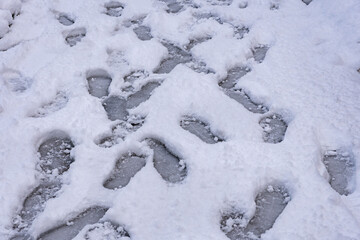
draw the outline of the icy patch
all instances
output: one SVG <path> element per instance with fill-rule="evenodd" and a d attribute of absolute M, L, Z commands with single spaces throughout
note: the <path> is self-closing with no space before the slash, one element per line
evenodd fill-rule
<path fill-rule="evenodd" d="M 283 119 L 281 115 L 277 114 L 273 114 L 273 115 L 268 116 L 261 119 L 259 123 L 260 125 L 263 129 L 264 130 L 263 137 L 264 142 L 271 143 L 279 143 L 283 141 L 287 128 L 287 124 Z"/>
<path fill-rule="evenodd" d="M 213 134 L 210 129 L 210 126 L 204 122 L 194 117 L 188 116 L 184 116 L 180 122 L 180 126 L 184 129 L 195 135 L 201 139 L 203 141 L 207 143 L 212 144 L 223 141 L 221 138 Z"/>
<path fill-rule="evenodd" d="M 116 120 L 126 120 L 128 116 L 128 113 L 126 109 L 126 100 L 123 98 L 119 96 L 111 96 L 107 98 L 106 98 L 103 104 L 105 110 L 109 119 L 113 121 Z"/>
<path fill-rule="evenodd" d="M 332 188 L 341 195 L 349 195 L 354 191 L 355 187 L 353 183 L 355 182 L 356 165 L 355 160 L 352 154 L 348 152 L 340 150 L 335 150 L 331 151 L 326 151 L 323 157 L 323 161 L 328 172 L 330 176 L 330 180 L 329 182 Z"/>
<path fill-rule="evenodd" d="M 255 239 L 260 238 L 260 236 L 272 227 L 278 217 L 283 211 L 287 205 L 291 198 L 289 194 L 286 189 L 282 186 L 274 186 L 270 185 L 257 195 L 255 200 L 256 206 L 255 214 L 251 219 L 246 226 L 244 216 L 241 212 L 237 211 L 230 213 L 225 214 L 222 218 L 221 223 L 221 228 L 231 240 L 246 239 Z"/>
<path fill-rule="evenodd" d="M 258 113 L 262 114 L 267 112 L 268 110 L 269 109 L 261 104 L 258 104 L 251 100 L 250 98 L 242 89 L 238 90 L 228 89 L 230 90 L 225 90 L 226 95 L 235 100 L 241 104 L 248 110 L 254 113 Z"/>
<path fill-rule="evenodd" d="M 91 95 L 100 98 L 108 95 L 109 93 L 108 89 L 112 81 L 111 77 L 105 70 L 101 69 L 95 69 L 87 72 L 86 77 L 88 82 L 89 92 Z"/>
<path fill-rule="evenodd" d="M 223 80 L 219 82 L 219 86 L 220 86 L 223 88 L 229 89 L 234 87 L 238 80 L 244 76 L 249 72 L 252 71 L 247 67 L 235 67 L 229 70 L 228 69 L 227 77 Z"/>
<path fill-rule="evenodd" d="M 122 14 L 123 8 L 124 10 L 124 5 L 122 3 L 115 1 L 111 1 L 107 3 L 104 6 L 106 10 L 105 9 L 105 14 L 109 16 L 116 17 L 120 17 Z"/>
<path fill-rule="evenodd" d="M 263 62 L 264 58 L 265 59 L 267 52 L 269 49 L 269 47 L 265 45 L 261 45 L 254 47 L 252 50 L 253 56 L 255 61 L 259 63 Z"/>
<path fill-rule="evenodd" d="M 150 82 L 145 85 L 138 91 L 134 93 L 127 98 L 126 107 L 129 109 L 136 107 L 150 98 L 151 95 L 155 88 L 159 87 L 162 84 L 158 82 Z"/>
<path fill-rule="evenodd" d="M 67 14 L 63 13 L 62 12 L 59 16 L 58 20 L 62 25 L 69 26 L 75 23 L 75 20 Z"/>
<path fill-rule="evenodd" d="M 21 93 L 25 91 L 30 88 L 33 82 L 33 79 L 23 76 L 21 72 L 13 69 L 5 68 L 0 73 L 2 75 L 0 75 L 8 89 L 13 92 L 17 92 Z"/>
<path fill-rule="evenodd" d="M 55 112 L 65 107 L 68 101 L 68 98 L 64 92 L 59 92 L 56 96 L 54 100 L 49 103 L 44 105 L 40 108 L 33 114 L 31 114 L 31 117 L 39 118 L 47 116 L 50 114 Z"/>
<path fill-rule="evenodd" d="M 39 150 L 40 156 L 40 160 L 39 164 L 42 170 L 46 173 L 50 173 L 56 171 L 60 175 L 69 169 L 70 165 L 74 160 L 70 155 L 70 152 L 74 145 L 70 138 L 64 133 L 59 133 L 58 136 L 53 136 L 47 139 L 40 145 Z"/>
<path fill-rule="evenodd" d="M 66 35 L 65 39 L 66 43 L 72 47 L 76 45 L 79 42 L 86 36 L 86 29 L 82 27 L 80 28 L 76 28 L 72 30 Z"/>
<path fill-rule="evenodd" d="M 187 169 L 185 163 L 167 149 L 165 145 L 161 142 L 157 140 L 153 139 L 147 139 L 147 143 L 154 152 L 153 159 L 155 168 L 159 173 L 164 180 L 171 183 L 177 183 L 183 181 L 187 174 Z"/>
<path fill-rule="evenodd" d="M 151 30 L 151 28 L 146 26 L 141 25 L 139 26 L 134 28 L 133 30 L 139 39 L 143 41 L 150 40 L 152 39 Z"/>
<path fill-rule="evenodd" d="M 70 240 L 77 236 L 80 231 L 87 225 L 97 223 L 105 214 L 108 209 L 103 207 L 96 206 L 90 208 L 78 215 L 78 216 L 62 225 L 43 233 L 39 236 L 38 240 Z"/>
<path fill-rule="evenodd" d="M 143 156 L 138 156 L 132 153 L 128 153 L 120 158 L 116 163 L 114 168 L 109 177 L 103 184 L 105 188 L 112 189 L 120 188 L 124 187 L 130 182 L 131 178 L 135 176 L 137 172 L 138 172 L 145 166 L 146 162 Z"/>
<path fill-rule="evenodd" d="M 164 46 L 168 49 L 169 57 L 161 62 L 160 66 L 153 72 L 156 73 L 160 74 L 164 73 L 170 73 L 178 64 L 190 62 L 192 58 L 191 54 L 178 47 L 174 46 L 173 44 L 167 43 L 163 43 Z"/>
<path fill-rule="evenodd" d="M 106 221 L 106 222 L 94 224 L 86 233 L 84 236 L 84 239 L 89 240 L 130 240 L 130 236 L 128 232 L 123 227 L 113 223 Z"/>

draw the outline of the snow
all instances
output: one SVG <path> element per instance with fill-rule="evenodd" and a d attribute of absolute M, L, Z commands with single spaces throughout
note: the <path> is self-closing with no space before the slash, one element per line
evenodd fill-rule
<path fill-rule="evenodd" d="M 234 225 L 239 225 L 246 233 L 262 239 L 308 239 L 351 240 L 360 239 L 360 106 L 360 74 L 360 5 L 357 0 L 316 0 L 310 1 L 292 0 L 238 0 L 226 1 L 214 0 L 170 1 L 148 0 L 96 1 L 83 0 L 41 1 L 0 0 L 0 159 L 0 239 L 26 239 L 30 235 L 35 238 L 46 233 L 58 235 L 65 239 L 186 239 L 227 239 Z M 49 150 L 55 157 L 56 169 L 41 169 L 43 143 L 55 136 L 65 136 L 75 146 L 65 153 L 56 146 Z M 22 228 L 17 227 L 25 199 L 41 196 L 32 210 L 37 214 L 29 216 L 30 226 Z M 101 209 L 94 219 L 74 221 L 89 209 Z M 126 177 L 108 189 L 103 184 L 117 172 Z M 282 188 L 287 193 L 260 208 L 259 195 L 271 200 Z M 139 163 L 117 162 L 129 153 L 141 157 Z M 196 119 L 191 126 L 181 126 L 186 116 Z M 50 186 L 49 193 L 34 195 L 35 191 Z M 59 155 L 71 160 L 63 166 Z M 66 222 L 74 222 L 73 227 L 66 228 Z"/>

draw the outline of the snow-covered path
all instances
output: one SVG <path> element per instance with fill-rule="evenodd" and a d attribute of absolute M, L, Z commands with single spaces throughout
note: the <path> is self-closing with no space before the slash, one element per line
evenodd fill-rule
<path fill-rule="evenodd" d="M 158 240 L 249 239 L 302 239 L 360 240 L 360 4 L 358 0 L 179 0 L 121 0 L 117 1 L 63 0 L 0 0 L 0 240 L 17 239 L 85 240 L 106 239 Z"/>

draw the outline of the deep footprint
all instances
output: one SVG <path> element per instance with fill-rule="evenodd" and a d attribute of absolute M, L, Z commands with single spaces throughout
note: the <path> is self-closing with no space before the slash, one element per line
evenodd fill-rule
<path fill-rule="evenodd" d="M 122 14 L 123 8 L 124 10 L 124 5 L 119 2 L 115 1 L 111 1 L 107 3 L 104 6 L 106 10 L 105 13 L 106 15 L 114 17 L 120 17 Z"/>
<path fill-rule="evenodd" d="M 108 95 L 109 93 L 109 87 L 112 81 L 112 79 L 108 72 L 102 69 L 94 69 L 96 70 L 91 70 L 87 72 L 86 76 L 88 83 L 88 90 L 91 95 L 100 98 Z"/>
<path fill-rule="evenodd" d="M 86 35 L 86 29 L 84 28 L 76 28 L 74 29 L 68 33 L 65 39 L 66 43 L 71 47 L 75 46 L 78 42 L 81 42 L 82 38 L 84 38 Z"/>
<path fill-rule="evenodd" d="M 88 230 L 84 236 L 86 240 L 129 240 L 130 236 L 128 232 L 123 227 L 108 221 L 105 222 L 99 223 L 93 225 L 89 230 Z"/>
<path fill-rule="evenodd" d="M 164 46 L 168 49 L 169 57 L 162 61 L 160 65 L 154 72 L 155 73 L 161 74 L 166 73 L 170 73 L 178 64 L 190 62 L 192 58 L 191 54 L 181 49 L 180 48 L 168 43 L 163 43 Z"/>
<path fill-rule="evenodd" d="M 170 13 L 178 13 L 183 7 L 181 3 L 179 1 L 175 0 L 159 0 L 167 4 L 168 9 L 167 12 Z"/>
<path fill-rule="evenodd" d="M 302 2 L 303 2 L 307 5 L 308 5 L 313 1 L 311 0 L 302 0 Z"/>
<path fill-rule="evenodd" d="M 252 50 L 253 56 L 255 61 L 259 63 L 263 62 L 264 58 L 265 59 L 267 52 L 269 49 L 269 47 L 265 45 L 261 45 L 254 47 Z"/>
<path fill-rule="evenodd" d="M 50 230 L 46 232 L 41 234 L 38 238 L 38 240 L 70 240 L 77 236 L 80 231 L 87 225 L 97 223 L 105 214 L 108 209 L 103 207 L 96 206 L 90 208 L 83 212 L 73 219 L 64 224 Z"/>
<path fill-rule="evenodd" d="M 223 80 L 219 82 L 219 86 L 226 89 L 230 89 L 234 87 L 238 80 L 244 76 L 249 72 L 252 71 L 247 67 L 234 67 L 228 71 L 227 77 Z"/>
<path fill-rule="evenodd" d="M 262 114 L 268 112 L 268 108 L 251 100 L 249 96 L 241 89 L 239 90 L 235 90 L 231 89 L 225 91 L 226 95 L 235 100 L 241 104 L 248 110 L 254 113 L 258 113 Z"/>
<path fill-rule="evenodd" d="M 126 107 L 129 109 L 136 107 L 150 98 L 151 95 L 155 88 L 159 87 L 162 84 L 158 82 L 150 82 L 141 87 L 143 88 L 131 95 L 127 98 Z"/>
<path fill-rule="evenodd" d="M 151 30 L 150 28 L 146 26 L 141 25 L 139 26 L 134 28 L 133 30 L 134 32 L 140 40 L 145 41 L 150 40 L 152 39 Z"/>
<path fill-rule="evenodd" d="M 121 188 L 126 186 L 130 181 L 132 177 L 133 177 L 145 166 L 146 162 L 143 156 L 138 156 L 132 153 L 128 153 L 117 160 L 115 166 L 108 179 L 104 182 L 103 186 L 106 188 L 111 189 Z"/>
<path fill-rule="evenodd" d="M 111 121 L 117 120 L 121 120 L 125 121 L 129 115 L 126 109 L 126 100 L 123 98 L 119 96 L 111 96 L 107 98 L 104 100 L 103 105 L 108 117 Z"/>
<path fill-rule="evenodd" d="M 264 142 L 271 143 L 279 143 L 283 141 L 287 128 L 287 124 L 283 119 L 281 115 L 277 114 L 273 114 L 273 115 L 262 118 L 259 123 L 262 128 L 264 129 L 263 138 Z"/>
<path fill-rule="evenodd" d="M 201 139 L 203 141 L 207 143 L 212 144 L 223 141 L 221 138 L 213 134 L 210 130 L 210 126 L 207 124 L 194 117 L 186 116 L 184 116 L 180 122 L 180 126 L 184 129 L 195 135 Z"/>
<path fill-rule="evenodd" d="M 243 214 L 240 212 L 232 212 L 223 216 L 221 222 L 221 228 L 231 240 L 254 239 L 260 238 L 260 236 L 268 230 L 272 228 L 276 220 L 283 211 L 287 205 L 291 198 L 288 192 L 285 187 L 281 186 L 274 186 L 270 185 L 257 195 L 255 200 L 256 206 L 255 214 L 245 227 L 245 220 Z"/>
<path fill-rule="evenodd" d="M 70 138 L 63 132 L 59 132 L 56 136 L 51 137 L 44 141 L 40 146 L 38 151 L 40 154 L 40 160 L 39 164 L 42 170 L 46 173 L 50 173 L 56 171 L 60 175 L 69 169 L 70 165 L 74 160 L 70 155 L 70 152 L 74 145 Z"/>
<path fill-rule="evenodd" d="M 355 160 L 352 154 L 348 152 L 340 150 L 334 150 L 332 151 L 326 151 L 323 157 L 323 161 L 330 176 L 330 180 L 329 182 L 332 188 L 341 195 L 347 195 L 351 194 L 354 190 L 352 182 L 355 181 L 356 166 Z"/>
<path fill-rule="evenodd" d="M 58 20 L 61 24 L 65 26 L 69 26 L 75 23 L 75 20 L 68 15 L 63 13 L 61 15 L 60 13 Z"/>
<path fill-rule="evenodd" d="M 164 180 L 171 183 L 177 183 L 183 181 L 187 174 L 187 169 L 185 163 L 167 149 L 163 143 L 157 140 L 153 139 L 147 139 L 147 143 L 154 152 L 153 160 L 155 169 L 156 169 Z"/>
<path fill-rule="evenodd" d="M 234 36 L 238 39 L 242 39 L 245 35 L 245 34 L 249 33 L 249 28 L 248 28 L 244 26 L 237 26 L 235 27 L 234 28 Z"/>

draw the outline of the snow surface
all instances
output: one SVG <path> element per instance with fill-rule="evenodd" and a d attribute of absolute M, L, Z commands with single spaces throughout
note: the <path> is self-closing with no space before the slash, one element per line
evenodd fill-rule
<path fill-rule="evenodd" d="M 97 206 L 108 210 L 94 220 L 85 220 L 76 229 L 76 239 L 127 239 L 114 228 L 119 225 L 134 240 L 159 239 L 211 239 L 224 240 L 229 239 L 221 226 L 222 217 L 233 208 L 244 219 L 241 223 L 245 229 L 263 229 L 253 235 L 265 239 L 301 239 L 360 240 L 360 74 L 360 2 L 356 0 L 177 0 L 142 0 L 96 1 L 82 0 L 40 1 L 0 0 L 0 239 L 7 240 L 19 233 L 36 238 L 54 228 L 66 232 L 71 220 L 86 210 Z M 45 181 L 41 168 L 41 145 L 55 133 L 63 132 L 75 144 L 69 153 L 73 161 L 59 177 L 54 172 L 49 178 L 61 179 L 61 190 L 42 197 L 42 209 L 28 228 L 20 229 L 16 227 L 25 199 Z M 123 188 L 109 189 L 103 186 L 120 158 L 130 152 L 144 157 L 146 163 Z M 258 210 L 258 195 L 274 181 L 288 190 L 289 198 L 283 210 L 269 211 L 271 204 L 263 211 Z M 225 140 L 210 144 L 180 126 L 184 116 L 198 117 L 215 134 Z M 120 117 L 109 118 L 104 104 L 108 98 L 133 99 L 134 103 L 118 107 Z M 174 177 L 171 172 L 163 173 L 156 169 L 154 155 L 161 156 L 161 169 L 169 168 L 182 180 L 172 182 L 161 176 L 168 174 L 167 179 Z M 271 133 L 285 132 L 282 141 L 266 141 Z M 228 96 L 227 91 L 247 93 L 239 101 Z M 164 144 L 154 151 L 148 143 L 149 138 Z M 110 144 L 100 143 L 105 136 L 112 136 Z M 259 219 L 258 228 L 247 222 L 251 219 Z M 237 76 L 233 69 L 249 69 Z M 171 156 L 172 166 L 166 166 L 167 155 Z M 250 112 L 250 105 L 259 107 L 260 111 Z M 281 119 L 272 125 L 271 116 Z M 262 226 L 261 219 L 273 219 Z M 229 86 L 221 84 L 228 78 Z"/>

